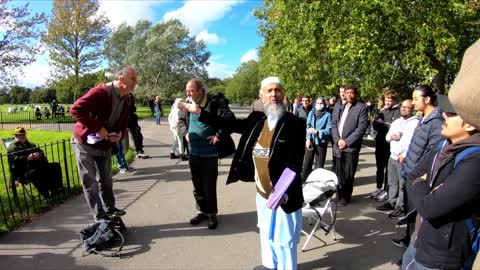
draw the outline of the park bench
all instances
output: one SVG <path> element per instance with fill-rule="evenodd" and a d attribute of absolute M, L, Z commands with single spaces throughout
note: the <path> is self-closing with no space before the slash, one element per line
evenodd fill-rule
<path fill-rule="evenodd" d="M 54 117 L 64 117 L 65 116 L 65 112 L 54 112 Z"/>

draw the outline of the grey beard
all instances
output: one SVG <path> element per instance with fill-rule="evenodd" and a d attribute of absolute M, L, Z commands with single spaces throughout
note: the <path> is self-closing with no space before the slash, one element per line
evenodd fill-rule
<path fill-rule="evenodd" d="M 284 104 L 282 103 L 269 103 L 271 104 L 267 104 L 264 106 L 265 112 L 266 115 L 269 116 L 276 118 L 281 118 L 284 114 L 286 112 L 286 108 Z"/>

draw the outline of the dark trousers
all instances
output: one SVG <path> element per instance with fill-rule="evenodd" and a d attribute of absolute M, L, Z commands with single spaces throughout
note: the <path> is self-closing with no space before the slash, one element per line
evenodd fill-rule
<path fill-rule="evenodd" d="M 377 169 L 376 174 L 376 185 L 377 189 L 381 189 L 383 185 L 384 190 L 388 190 L 388 168 L 387 166 L 390 154 L 390 148 L 388 144 L 378 144 L 375 149 L 376 169 Z"/>
<path fill-rule="evenodd" d="M 197 210 L 205 214 L 215 215 L 218 211 L 217 206 L 217 199 L 216 186 L 218 174 L 218 157 L 202 157 L 190 155 L 189 162 L 193 185 L 194 189 L 193 194 L 196 201 Z"/>
<path fill-rule="evenodd" d="M 332 146 L 331 153 L 332 151 L 332 167 L 331 171 L 335 173 L 337 172 L 336 169 L 336 158 L 333 153 L 334 152 L 333 149 L 334 144 L 333 137 L 331 137 L 330 142 Z"/>
<path fill-rule="evenodd" d="M 414 209 L 415 207 L 413 203 L 409 198 L 407 190 L 409 190 L 414 181 L 410 180 L 407 180 L 409 181 L 405 181 L 405 191 L 403 195 L 404 196 L 405 212 L 407 213 Z M 415 227 L 415 220 L 411 219 L 407 224 L 405 231 L 405 239 L 410 240 L 413 233 L 414 233 Z"/>
<path fill-rule="evenodd" d="M 350 200 L 353 192 L 354 178 L 356 171 L 358 165 L 359 153 L 352 153 L 342 152 L 340 158 L 336 157 L 336 173 L 339 180 L 339 186 L 338 195 L 339 199 L 345 199 L 348 203 Z"/>
<path fill-rule="evenodd" d="M 135 121 L 134 123 L 129 123 L 128 129 L 129 127 L 129 129 L 134 142 L 136 152 L 143 152 L 143 134 L 142 136 L 140 125 L 139 127 L 138 122 Z"/>
<path fill-rule="evenodd" d="M 302 177 L 303 182 L 305 182 L 308 176 L 312 170 L 312 165 L 314 165 L 314 169 L 321 168 L 323 168 L 325 163 L 327 148 L 327 144 L 322 144 L 316 145 L 312 143 L 313 148 L 312 150 L 306 149 L 305 152 L 304 160 L 303 164 Z"/>

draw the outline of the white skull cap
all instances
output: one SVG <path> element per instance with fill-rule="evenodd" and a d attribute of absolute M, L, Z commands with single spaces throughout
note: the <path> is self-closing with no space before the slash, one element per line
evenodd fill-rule
<path fill-rule="evenodd" d="M 283 83 L 281 81 L 278 77 L 268 77 L 261 81 L 261 87 L 262 89 L 269 84 L 278 84 L 282 86 L 283 88 Z"/>

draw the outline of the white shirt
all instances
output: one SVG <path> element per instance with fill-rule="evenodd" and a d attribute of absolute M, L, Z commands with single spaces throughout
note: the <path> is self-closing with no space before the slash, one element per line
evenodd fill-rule
<path fill-rule="evenodd" d="M 267 117 L 267 121 L 268 127 L 270 131 L 274 129 L 275 128 L 277 123 L 279 119 L 279 117 L 278 116 L 274 116 L 268 115 Z"/>
<path fill-rule="evenodd" d="M 342 135 L 344 124 L 348 114 L 350 108 L 347 103 L 347 105 L 345 105 L 345 107 L 341 117 L 339 125 L 338 130 L 340 137 L 341 138 L 343 139 Z"/>
<path fill-rule="evenodd" d="M 389 156 L 393 159 L 398 160 L 399 156 L 405 157 L 407 153 L 409 145 L 413 136 L 414 131 L 417 126 L 419 122 L 419 118 L 417 116 L 413 116 L 405 120 L 403 117 L 402 117 L 392 122 L 391 126 L 386 136 L 386 141 L 390 143 L 390 149 L 391 155 Z M 399 141 L 395 141 L 390 138 L 393 133 L 399 133 L 399 132 L 403 133 Z"/>

